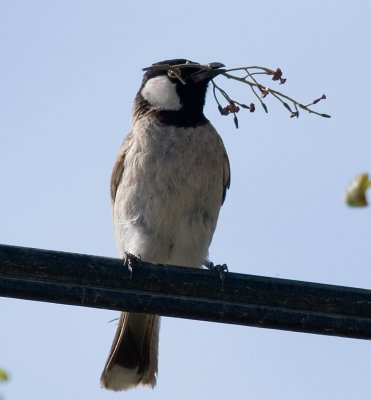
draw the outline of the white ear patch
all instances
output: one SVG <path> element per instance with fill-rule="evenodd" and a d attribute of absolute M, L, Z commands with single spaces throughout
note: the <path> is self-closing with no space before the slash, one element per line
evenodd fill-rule
<path fill-rule="evenodd" d="M 176 91 L 176 84 L 170 81 L 167 76 L 158 76 L 148 80 L 143 88 L 141 92 L 142 97 L 152 106 L 163 110 L 167 110 L 176 111 L 181 109 L 182 107 L 179 97 Z"/>

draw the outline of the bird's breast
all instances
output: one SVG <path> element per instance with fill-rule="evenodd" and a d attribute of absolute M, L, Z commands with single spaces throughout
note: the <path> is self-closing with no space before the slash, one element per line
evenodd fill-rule
<path fill-rule="evenodd" d="M 114 206 L 114 216 L 116 233 L 124 250 L 139 253 L 146 261 L 198 266 L 203 262 L 215 228 L 223 193 L 223 146 L 219 136 L 210 123 L 192 128 L 181 128 L 141 122 L 134 125 L 133 133 L 125 158 L 122 178 L 118 189 Z"/>

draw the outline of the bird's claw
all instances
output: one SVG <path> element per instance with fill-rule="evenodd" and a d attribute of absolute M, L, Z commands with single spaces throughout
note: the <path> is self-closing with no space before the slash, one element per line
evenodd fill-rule
<path fill-rule="evenodd" d="M 225 264 L 219 265 L 221 264 L 215 265 L 214 264 L 214 263 L 208 260 L 206 260 L 204 264 L 209 270 L 218 272 L 219 274 L 220 279 L 222 283 L 222 289 L 224 289 L 224 284 L 225 276 L 226 272 L 230 272 L 228 270 L 228 266 Z"/>
<path fill-rule="evenodd" d="M 134 267 L 140 265 L 141 261 L 141 257 L 138 253 L 138 255 L 135 255 L 131 253 L 126 251 L 123 258 L 124 262 L 124 266 L 127 267 L 131 277 Z"/>

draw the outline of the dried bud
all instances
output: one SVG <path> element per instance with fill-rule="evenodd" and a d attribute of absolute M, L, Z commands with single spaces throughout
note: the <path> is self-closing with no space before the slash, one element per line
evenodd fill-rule
<path fill-rule="evenodd" d="M 285 78 L 280 78 L 280 83 L 278 84 L 286 84 L 284 83 L 288 80 Z"/>
<path fill-rule="evenodd" d="M 254 103 L 250 103 L 250 107 L 249 105 L 250 111 L 251 113 L 255 112 L 255 104 Z"/>
<path fill-rule="evenodd" d="M 261 86 L 259 86 L 259 88 L 261 92 L 261 97 L 264 98 L 269 94 L 269 88 Z"/>
<path fill-rule="evenodd" d="M 229 112 L 234 113 L 236 113 L 241 109 L 232 101 L 231 100 L 229 106 L 227 106 L 229 110 Z"/>
<path fill-rule="evenodd" d="M 272 80 L 277 81 L 277 80 L 281 80 L 282 76 L 282 72 L 280 68 L 277 68 L 273 75 Z"/>
<path fill-rule="evenodd" d="M 219 105 L 218 108 L 218 109 L 220 113 L 220 114 L 224 116 L 229 115 L 230 111 L 229 110 L 229 106 L 224 107 L 224 108 Z"/>
<path fill-rule="evenodd" d="M 318 103 L 320 101 L 326 99 L 326 95 L 323 94 L 320 98 L 317 99 L 312 102 L 313 105 Z"/>
<path fill-rule="evenodd" d="M 298 118 L 299 116 L 299 112 L 297 111 L 293 112 L 291 112 L 290 118 L 294 118 L 294 117 Z"/>
<path fill-rule="evenodd" d="M 354 179 L 347 187 L 344 194 L 344 200 L 347 205 L 353 207 L 366 207 L 368 204 L 366 196 L 366 192 L 367 188 L 371 186 L 371 181 L 370 181 L 367 173 L 357 175 Z"/>
<path fill-rule="evenodd" d="M 238 123 L 238 119 L 236 115 L 234 115 L 234 123 L 237 130 L 239 126 Z"/>
<path fill-rule="evenodd" d="M 284 107 L 290 111 L 292 114 L 292 111 L 289 105 L 287 104 L 289 103 L 284 102 L 282 103 Z"/>

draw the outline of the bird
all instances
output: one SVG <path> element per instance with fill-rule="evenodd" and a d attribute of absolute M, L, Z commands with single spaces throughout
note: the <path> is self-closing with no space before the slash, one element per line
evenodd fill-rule
<path fill-rule="evenodd" d="M 173 59 L 155 63 L 145 70 L 142 83 L 134 100 L 131 131 L 123 141 L 113 168 L 110 185 L 115 240 L 120 256 L 124 258 L 129 254 L 137 256 L 144 262 L 191 267 L 201 267 L 208 264 L 208 251 L 216 226 L 219 213 L 230 184 L 230 165 L 222 138 L 204 114 L 205 97 L 210 81 L 225 71 L 222 63 L 201 64 L 184 59 Z M 158 349 L 160 316 L 129 312 L 121 312 L 115 337 L 101 377 L 101 387 L 115 391 L 125 390 L 142 385 L 152 387 L 156 385 L 158 370 Z"/>

